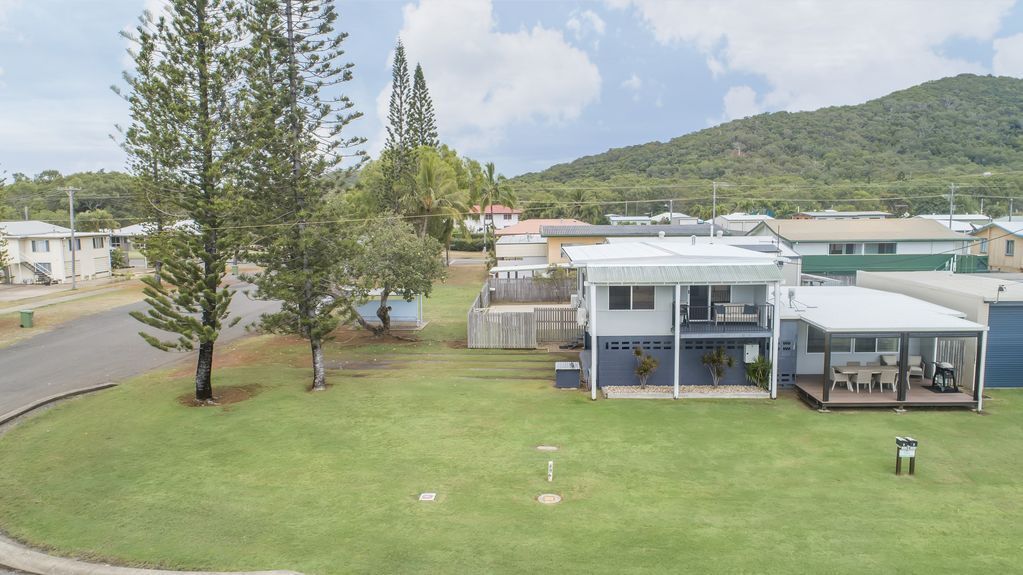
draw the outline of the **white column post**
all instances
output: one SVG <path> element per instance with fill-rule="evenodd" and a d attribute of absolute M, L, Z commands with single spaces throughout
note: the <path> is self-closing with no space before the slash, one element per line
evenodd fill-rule
<path fill-rule="evenodd" d="M 773 400 L 777 398 L 778 360 L 778 355 L 780 335 L 780 282 L 775 282 L 773 288 L 773 297 L 774 301 L 773 310 L 773 319 L 771 343 L 770 355 L 771 363 L 770 388 L 770 396 Z"/>
<path fill-rule="evenodd" d="M 679 399 L 680 395 L 680 335 L 680 327 L 681 285 L 676 284 L 674 294 L 674 302 L 673 319 L 674 323 L 673 336 L 673 344 L 672 346 L 674 367 L 673 378 L 673 399 Z"/>
<path fill-rule="evenodd" d="M 591 354 L 590 382 L 591 390 L 591 400 L 597 400 L 598 343 L 597 332 L 597 293 L 596 284 L 590 283 L 590 332 Z"/>
<path fill-rule="evenodd" d="M 977 411 L 979 414 L 982 410 L 983 404 L 983 397 L 985 378 L 986 363 L 987 335 L 989 334 L 984 331 L 980 337 L 982 338 L 981 345 L 980 356 L 977 361 L 980 363 L 979 376 L 979 381 L 975 382 L 978 390 L 977 397 Z"/>

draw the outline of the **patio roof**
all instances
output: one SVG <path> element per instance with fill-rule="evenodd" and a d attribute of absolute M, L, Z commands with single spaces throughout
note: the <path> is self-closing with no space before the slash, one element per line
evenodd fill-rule
<path fill-rule="evenodd" d="M 699 285 L 712 284 L 761 284 L 774 282 L 782 280 L 781 272 L 774 263 L 736 266 L 719 264 L 687 265 L 672 265 L 667 263 L 658 265 L 611 266 L 604 265 L 587 266 L 587 281 L 600 285 L 660 285 L 693 284 Z"/>
<path fill-rule="evenodd" d="M 614 284 L 629 285 L 722 284 L 760 284 L 781 281 L 782 275 L 773 255 L 725 245 L 698 245 L 682 242 L 649 241 L 641 242 L 571 246 L 563 248 L 574 266 L 586 268 L 586 280 L 592 283 L 606 285 Z"/>
<path fill-rule="evenodd" d="M 967 320 L 962 312 L 940 306 L 901 294 L 853 286 L 806 286 L 787 288 L 780 306 L 783 319 L 800 319 L 828 333 L 869 334 L 885 333 L 972 334 L 983 331 L 987 331 L 987 327 Z"/>

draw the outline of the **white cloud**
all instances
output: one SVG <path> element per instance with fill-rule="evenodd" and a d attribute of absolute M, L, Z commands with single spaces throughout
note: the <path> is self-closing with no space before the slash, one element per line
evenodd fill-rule
<path fill-rule="evenodd" d="M 755 0 L 718 0 L 714 2 L 665 2 L 657 0 L 608 0 L 609 7 L 632 7 L 662 44 L 685 43 L 693 46 L 705 56 L 708 68 L 716 78 L 731 73 L 762 76 L 768 88 L 754 101 L 746 90 L 728 91 L 734 111 L 755 102 L 762 109 L 806 110 L 827 106 L 860 102 L 925 81 L 965 72 L 986 73 L 987 69 L 980 63 L 943 56 L 940 46 L 951 38 L 991 41 L 1015 0 L 988 0 L 982 3 L 969 0 L 864 0 L 853 2 L 790 0 L 766 2 Z"/>
<path fill-rule="evenodd" d="M 724 97 L 724 119 L 729 120 L 743 118 L 755 115 L 761 112 L 762 108 L 757 99 L 757 93 L 752 87 L 745 85 L 731 87 Z"/>
<path fill-rule="evenodd" d="M 566 24 L 566 29 L 573 33 L 576 39 L 581 40 L 588 33 L 592 33 L 597 36 L 602 36 L 606 28 L 606 24 L 600 16 L 591 10 L 587 9 L 580 12 L 574 10 Z"/>
<path fill-rule="evenodd" d="M 585 52 L 569 44 L 561 31 L 537 26 L 512 32 L 498 32 L 490 0 L 422 0 L 404 7 L 404 22 L 400 35 L 405 45 L 411 69 L 418 62 L 422 63 L 435 108 L 441 139 L 466 153 L 488 150 L 501 140 L 509 126 L 526 122 L 560 123 L 577 119 L 586 106 L 598 99 L 601 85 L 600 73 Z M 381 123 L 385 126 L 390 88 L 389 84 L 377 97 L 377 110 Z M 380 137 L 371 144 L 371 152 L 378 151 L 384 141 Z"/>
<path fill-rule="evenodd" d="M 642 87 L 642 80 L 634 72 L 630 77 L 622 82 L 621 86 L 631 91 L 639 91 Z"/>
<path fill-rule="evenodd" d="M 994 53 L 992 67 L 992 71 L 995 75 L 1008 76 L 1023 77 L 1023 34 L 1018 34 L 1011 36 L 997 39 L 993 41 Z"/>

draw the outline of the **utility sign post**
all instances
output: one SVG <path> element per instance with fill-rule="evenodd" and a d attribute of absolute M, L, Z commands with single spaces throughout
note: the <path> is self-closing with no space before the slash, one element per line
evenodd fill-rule
<path fill-rule="evenodd" d="M 902 459 L 909 458 L 909 470 L 908 472 L 911 476 L 915 474 L 915 464 L 916 450 L 918 445 L 918 441 L 911 437 L 896 436 L 897 449 L 896 468 L 896 475 L 901 475 Z"/>

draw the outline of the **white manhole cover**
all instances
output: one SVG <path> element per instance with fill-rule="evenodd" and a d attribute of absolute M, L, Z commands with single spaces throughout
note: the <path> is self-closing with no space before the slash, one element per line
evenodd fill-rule
<path fill-rule="evenodd" d="M 553 494 L 542 494 L 536 499 L 541 503 L 548 505 L 558 504 L 562 499 L 561 495 Z"/>
<path fill-rule="evenodd" d="M 433 492 L 424 492 L 419 495 L 419 501 L 436 501 L 437 494 Z"/>
<path fill-rule="evenodd" d="M 537 450 L 545 452 L 551 452 L 558 451 L 559 447 L 558 446 L 548 445 L 540 445 L 536 447 Z"/>

